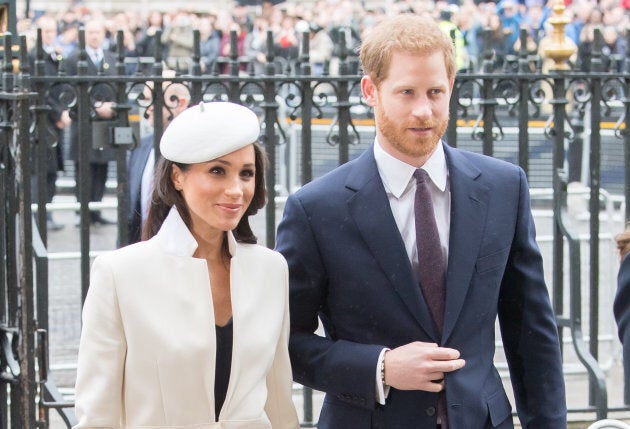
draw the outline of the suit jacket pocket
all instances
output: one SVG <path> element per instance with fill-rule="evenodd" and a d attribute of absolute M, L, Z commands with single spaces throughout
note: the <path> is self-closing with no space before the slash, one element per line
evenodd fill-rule
<path fill-rule="evenodd" d="M 492 427 L 499 427 L 500 424 L 510 417 L 511 420 L 511 413 L 512 409 L 504 390 L 500 389 L 488 398 L 487 403 Z M 510 425 L 506 426 L 500 426 L 503 427 L 513 427 Z"/>
<path fill-rule="evenodd" d="M 476 262 L 475 269 L 478 274 L 483 274 L 490 271 L 501 268 L 502 269 L 505 267 L 508 255 L 509 255 L 510 247 L 505 247 L 505 248 L 487 255 L 479 257 Z"/>
<path fill-rule="evenodd" d="M 334 429 L 343 428 L 347 429 L 362 428 L 367 428 L 371 427 L 372 421 L 372 412 L 362 407 L 350 405 L 331 395 L 326 395 L 322 408 L 318 424 L 318 428 L 323 429 Z"/>

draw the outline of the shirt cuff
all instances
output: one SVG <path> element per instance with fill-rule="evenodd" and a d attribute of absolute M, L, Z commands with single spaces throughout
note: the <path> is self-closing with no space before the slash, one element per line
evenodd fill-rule
<path fill-rule="evenodd" d="M 384 357 L 386 351 L 391 350 L 388 348 L 384 348 L 381 352 L 378 359 L 376 367 L 376 399 L 379 404 L 385 405 L 388 394 L 389 394 L 390 388 L 389 386 L 384 385 L 381 375 L 381 367 Z"/>

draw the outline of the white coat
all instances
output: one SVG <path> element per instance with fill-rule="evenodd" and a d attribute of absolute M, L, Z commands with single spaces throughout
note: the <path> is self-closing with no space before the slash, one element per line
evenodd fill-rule
<path fill-rule="evenodd" d="M 192 257 L 198 245 L 176 210 L 171 209 L 158 234 L 151 239 L 101 255 L 93 262 L 90 286 L 84 306 L 76 385 L 76 413 L 79 423 L 74 428 L 264 429 L 269 428 L 294 429 L 300 427 L 291 395 L 292 377 L 287 347 L 289 328 L 288 297 L 288 274 L 286 262 L 280 254 L 258 245 L 237 243 L 228 231 L 229 249 L 232 256 L 230 274 L 233 320 L 233 356 L 226 399 L 216 423 L 214 403 L 215 363 L 215 323 L 210 285 L 206 260 Z"/>

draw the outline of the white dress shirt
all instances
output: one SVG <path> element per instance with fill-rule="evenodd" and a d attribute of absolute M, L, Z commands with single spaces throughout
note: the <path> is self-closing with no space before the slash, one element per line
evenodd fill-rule
<path fill-rule="evenodd" d="M 103 51 L 102 49 L 94 49 L 88 46 L 87 45 L 85 49 L 87 54 L 88 54 L 94 65 L 99 66 L 104 56 Z"/>
<path fill-rule="evenodd" d="M 417 167 L 413 166 L 401 161 L 384 151 L 377 140 L 375 140 L 374 149 L 374 155 L 378 170 L 386 192 L 395 221 L 404 243 L 412 267 L 415 273 L 418 267 L 418 255 L 416 243 L 416 237 L 414 213 L 414 206 L 416 183 L 413 175 Z M 443 147 L 440 143 L 431 156 L 421 168 L 427 172 L 431 180 L 429 186 L 446 269 L 448 258 L 448 251 L 450 216 L 450 189 L 448 177 L 448 171 Z M 377 399 L 379 403 L 384 404 L 389 390 L 387 386 L 383 386 L 380 372 L 381 362 L 384 356 L 385 348 L 381 353 L 376 369 L 377 391 Z"/>
<path fill-rule="evenodd" d="M 153 147 L 150 151 L 147 161 L 144 168 L 141 180 L 140 198 L 141 214 L 141 225 L 144 225 L 147 218 L 154 186 L 154 176 L 155 154 Z"/>

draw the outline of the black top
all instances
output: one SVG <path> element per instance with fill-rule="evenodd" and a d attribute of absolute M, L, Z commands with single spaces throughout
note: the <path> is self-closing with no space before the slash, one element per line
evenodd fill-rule
<path fill-rule="evenodd" d="M 215 397 L 216 422 L 219 420 L 219 415 L 225 399 L 230 377 L 233 342 L 233 328 L 232 319 L 224 326 L 216 326 L 216 356 L 215 385 L 214 389 Z"/>

